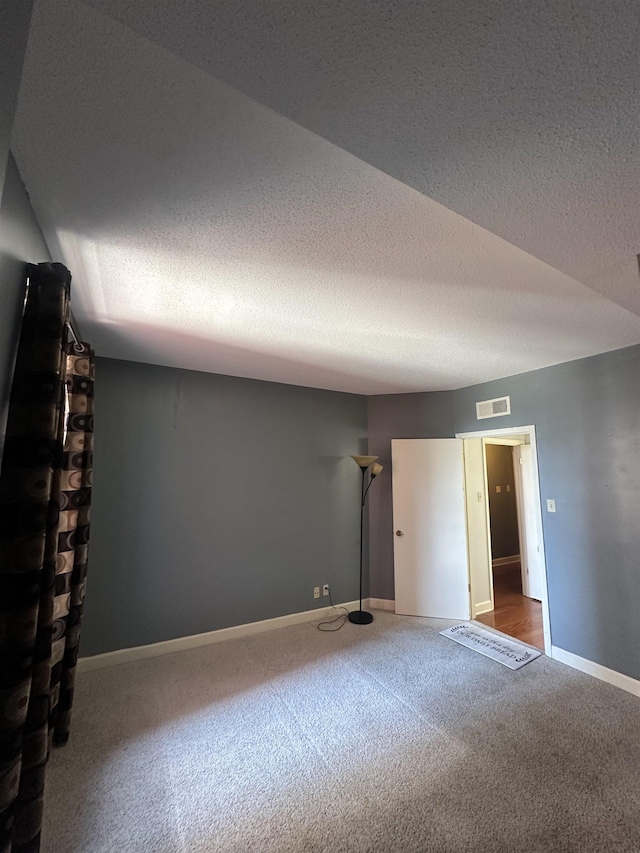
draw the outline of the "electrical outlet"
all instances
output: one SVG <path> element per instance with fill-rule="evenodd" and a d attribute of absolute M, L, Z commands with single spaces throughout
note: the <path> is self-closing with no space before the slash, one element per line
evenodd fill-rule
<path fill-rule="evenodd" d="M 324 584 L 322 590 L 323 597 L 329 596 L 329 584 Z"/>
<path fill-rule="evenodd" d="M 318 586 L 314 587 L 314 599 L 318 599 L 320 596 L 320 587 L 316 587 Z"/>

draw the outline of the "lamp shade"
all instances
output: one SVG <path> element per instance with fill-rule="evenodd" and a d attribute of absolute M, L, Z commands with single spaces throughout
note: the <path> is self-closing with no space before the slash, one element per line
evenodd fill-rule
<path fill-rule="evenodd" d="M 368 468 L 379 456 L 356 455 L 352 455 L 351 457 L 356 463 L 360 468 L 364 469 Z"/>
<path fill-rule="evenodd" d="M 383 467 L 379 462 L 378 464 L 377 462 L 372 465 L 371 472 L 372 477 L 375 477 L 380 474 L 383 469 Z"/>

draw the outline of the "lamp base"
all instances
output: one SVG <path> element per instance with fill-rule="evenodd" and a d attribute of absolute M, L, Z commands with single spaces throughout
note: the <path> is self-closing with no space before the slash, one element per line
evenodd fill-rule
<path fill-rule="evenodd" d="M 373 621 L 373 617 L 371 613 L 364 611 L 359 610 L 348 613 L 348 619 L 351 623 L 362 625 L 369 624 Z"/>

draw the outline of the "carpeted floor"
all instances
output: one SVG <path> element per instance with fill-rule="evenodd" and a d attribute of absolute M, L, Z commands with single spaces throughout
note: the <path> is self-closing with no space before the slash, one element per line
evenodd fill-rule
<path fill-rule="evenodd" d="M 320 633 L 309 623 L 159 658 L 80 674 L 70 744 L 54 752 L 48 771 L 43 853 L 224 852 L 414 851 L 418 853 L 623 853 L 640 852 L 640 700 L 542 656 L 516 673 L 437 634 L 453 622 L 377 614 L 371 626 L 346 625 L 339 633 Z"/>

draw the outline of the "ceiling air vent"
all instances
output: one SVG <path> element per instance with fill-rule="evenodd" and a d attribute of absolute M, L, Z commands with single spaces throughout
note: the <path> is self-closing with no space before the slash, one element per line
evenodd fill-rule
<path fill-rule="evenodd" d="M 476 403 L 477 420 L 511 414 L 510 401 L 510 396 L 505 397 L 497 398 Z"/>

